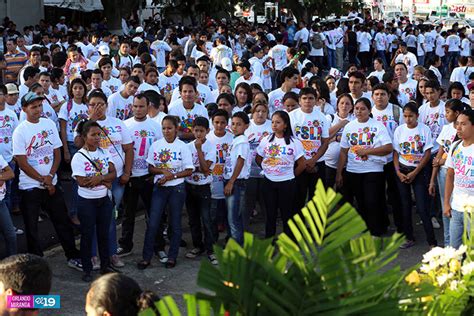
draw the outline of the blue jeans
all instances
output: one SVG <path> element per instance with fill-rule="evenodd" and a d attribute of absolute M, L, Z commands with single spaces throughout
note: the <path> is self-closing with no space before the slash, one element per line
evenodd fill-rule
<path fill-rule="evenodd" d="M 336 50 L 330 49 L 328 47 L 327 51 L 328 59 L 328 64 L 329 68 L 335 68 L 336 66 Z"/>
<path fill-rule="evenodd" d="M 7 257 L 13 255 L 17 253 L 17 239 L 15 231 L 11 217 L 8 209 L 4 200 L 0 202 L 0 232 L 3 236 L 5 240 L 6 250 Z"/>
<path fill-rule="evenodd" d="M 448 169 L 440 167 L 439 170 L 437 177 L 440 199 L 442 207 L 444 206 L 444 196 L 446 177 L 447 170 Z M 444 209 L 442 217 L 443 221 L 444 239 L 444 246 L 446 246 L 450 245 L 450 218 L 445 216 L 444 213 Z"/>
<path fill-rule="evenodd" d="M 12 179 L 6 182 L 6 192 L 4 200 L 9 211 L 12 211 L 14 208 L 19 206 L 19 193 L 18 189 L 19 173 L 19 169 L 14 160 L 13 159 L 8 163 L 10 168 L 11 168 L 15 175 L 16 176 Z"/>
<path fill-rule="evenodd" d="M 238 243 L 243 246 L 243 221 L 242 216 L 245 211 L 245 207 L 246 179 L 237 179 L 234 184 L 232 193 L 230 196 L 226 196 L 226 200 L 228 215 L 228 222 L 230 233 L 230 237 L 234 239 Z M 224 180 L 224 185 L 227 185 L 228 181 Z"/>
<path fill-rule="evenodd" d="M 466 213 L 453 210 L 451 210 L 451 216 L 449 229 L 450 239 L 450 246 L 457 249 L 458 248 L 462 245 L 462 240 L 464 229 L 464 225 L 466 224 L 468 228 L 468 232 L 469 231 L 470 225 L 466 217 L 466 222 L 464 218 L 465 214 Z"/>
<path fill-rule="evenodd" d="M 417 58 L 418 62 L 418 65 L 424 66 L 425 60 L 425 55 L 421 55 L 423 56 L 418 56 Z"/>
<path fill-rule="evenodd" d="M 166 205 L 169 205 L 169 217 L 171 232 L 170 246 L 168 253 L 168 257 L 173 260 L 176 260 L 179 251 L 179 247 L 182 235 L 181 222 L 181 214 L 186 197 L 185 184 L 183 183 L 175 186 L 161 186 L 155 185 L 152 195 L 151 208 L 150 208 L 142 255 L 145 261 L 151 261 L 154 251 L 155 238 L 160 226 L 160 222 Z"/>
<path fill-rule="evenodd" d="M 447 55 L 447 64 L 448 70 L 451 69 L 451 70 L 458 66 L 458 58 L 460 54 L 459 52 L 448 52 Z M 449 68 L 450 67 L 452 68 Z"/>
<path fill-rule="evenodd" d="M 78 186 L 77 181 L 73 178 L 71 178 L 72 189 L 71 200 L 71 206 L 68 211 L 69 216 L 72 217 L 77 215 L 78 191 Z M 77 153 L 78 149 L 74 144 L 74 142 L 67 142 L 67 144 L 70 155 L 71 161 L 73 157 L 76 153 Z"/>
<path fill-rule="evenodd" d="M 108 245 L 109 243 L 109 229 L 112 216 L 113 205 L 112 202 L 108 196 L 102 198 L 92 199 L 86 199 L 79 196 L 78 195 L 77 214 L 80 221 L 81 239 L 80 249 L 83 266 L 83 271 L 87 273 L 92 271 L 92 264 L 91 262 L 93 241 L 96 235 L 98 244 L 100 257 L 101 267 L 104 268 L 110 266 L 110 257 Z"/>
<path fill-rule="evenodd" d="M 383 50 L 377 50 L 377 57 L 382 59 L 383 65 L 384 65 L 384 69 L 388 69 L 388 65 L 389 66 L 386 59 L 385 51 Z"/>
<path fill-rule="evenodd" d="M 195 185 L 187 183 L 185 184 L 186 190 L 186 207 L 188 214 L 189 224 L 194 248 L 204 249 L 209 253 L 213 252 L 213 246 L 216 241 L 216 235 L 214 235 L 216 223 L 215 213 L 211 215 L 211 198 L 210 185 Z M 204 229 L 204 243 L 202 233 Z M 201 228 L 201 221 L 203 228 Z"/>

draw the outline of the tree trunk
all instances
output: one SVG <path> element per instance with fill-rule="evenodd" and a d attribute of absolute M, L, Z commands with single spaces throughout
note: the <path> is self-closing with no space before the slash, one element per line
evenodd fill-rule
<path fill-rule="evenodd" d="M 122 4 L 122 0 L 101 0 L 104 8 L 104 14 L 107 20 L 107 25 L 108 29 L 112 34 L 116 34 L 121 35 L 123 34 L 121 22 L 122 16 L 121 12 Z"/>

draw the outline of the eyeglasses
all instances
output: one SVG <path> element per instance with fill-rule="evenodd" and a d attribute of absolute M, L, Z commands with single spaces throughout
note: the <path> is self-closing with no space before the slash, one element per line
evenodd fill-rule
<path fill-rule="evenodd" d="M 89 103 L 90 108 L 91 107 L 100 106 L 102 106 L 106 104 L 103 102 L 100 102 L 96 103 Z"/>

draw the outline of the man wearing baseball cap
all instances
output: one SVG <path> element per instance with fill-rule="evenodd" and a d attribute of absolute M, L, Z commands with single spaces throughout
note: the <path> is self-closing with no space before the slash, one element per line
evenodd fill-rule
<path fill-rule="evenodd" d="M 21 112 L 21 106 L 19 98 L 19 91 L 15 83 L 10 83 L 5 85 L 7 90 L 7 93 L 5 97 L 7 108 L 11 110 L 19 117 L 19 113 Z"/>
<path fill-rule="evenodd" d="M 72 225 L 69 219 L 62 191 L 56 188 L 57 180 L 56 173 L 59 167 L 61 158 L 60 148 L 62 144 L 56 125 L 52 120 L 42 117 L 43 108 L 42 104 L 44 97 L 33 92 L 29 92 L 21 99 L 22 109 L 26 114 L 26 120 L 19 124 L 18 128 L 13 132 L 13 154 L 20 168 L 19 187 L 21 199 L 20 207 L 24 220 L 28 253 L 44 256 L 38 234 L 38 221 L 40 209 L 48 213 L 55 229 L 68 261 L 68 266 L 82 272 L 82 266 L 79 259 L 80 254 L 75 245 Z"/>

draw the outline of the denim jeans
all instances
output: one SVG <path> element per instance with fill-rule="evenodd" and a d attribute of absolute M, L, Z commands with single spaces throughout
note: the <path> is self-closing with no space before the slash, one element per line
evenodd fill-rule
<path fill-rule="evenodd" d="M 421 55 L 423 56 L 418 56 L 417 58 L 418 62 L 418 65 L 424 66 L 425 60 L 425 55 Z"/>
<path fill-rule="evenodd" d="M 214 233 L 215 239 L 217 242 L 219 234 L 217 226 L 218 225 L 221 224 L 227 227 L 228 227 L 227 216 L 227 209 L 226 200 L 224 199 L 212 199 L 211 197 L 211 212 L 212 214 L 216 214 L 216 224 L 217 222 Z"/>
<path fill-rule="evenodd" d="M 166 206 L 169 205 L 169 217 L 171 232 L 170 245 L 168 253 L 168 257 L 171 259 L 176 260 L 179 251 L 179 247 L 182 235 L 181 222 L 181 214 L 186 196 L 185 185 L 186 184 L 182 183 L 175 186 L 161 186 L 155 185 L 153 190 L 148 222 L 147 225 L 143 249 L 143 259 L 147 261 L 152 261 L 155 239 L 159 229 L 162 216 Z"/>
<path fill-rule="evenodd" d="M 216 241 L 216 236 L 214 235 L 216 222 L 215 213 L 211 215 L 211 196 L 210 185 L 195 185 L 187 183 L 185 184 L 186 190 L 186 207 L 188 214 L 189 224 L 194 248 L 204 249 L 209 253 L 213 252 L 213 246 Z M 203 240 L 201 222 L 204 229 L 204 243 Z"/>
<path fill-rule="evenodd" d="M 103 268 L 110 266 L 110 257 L 108 245 L 110 223 L 112 216 L 113 205 L 109 197 L 107 196 L 95 199 L 88 199 L 78 196 L 77 214 L 80 221 L 81 239 L 80 249 L 83 266 L 83 271 L 87 273 L 92 271 L 92 265 L 91 261 L 93 240 L 95 235 L 97 236 L 98 247 L 99 251 L 101 266 Z"/>
<path fill-rule="evenodd" d="M 460 54 L 459 52 L 448 52 L 447 55 L 447 69 L 453 70 L 454 68 L 458 66 L 458 58 Z M 450 67 L 452 68 L 449 68 Z"/>
<path fill-rule="evenodd" d="M 397 183 L 399 190 L 402 209 L 403 232 L 408 240 L 414 240 L 412 220 L 412 208 L 411 189 L 413 188 L 415 194 L 416 204 L 416 209 L 423 223 L 423 227 L 426 235 L 427 241 L 429 245 L 438 245 L 435 237 L 428 206 L 428 195 L 426 177 L 426 168 L 424 168 L 414 179 L 411 184 L 402 183 L 397 176 Z"/>
<path fill-rule="evenodd" d="M 265 209 L 265 205 L 263 195 L 263 188 L 264 178 L 250 177 L 247 182 L 246 199 L 246 204 L 245 211 L 243 215 L 243 220 L 244 230 L 249 230 L 250 223 L 250 219 L 252 212 L 257 208 L 257 201 L 260 207 L 261 213 L 266 213 Z"/>
<path fill-rule="evenodd" d="M 70 217 L 77 215 L 78 192 L 78 186 L 77 181 L 73 178 L 71 177 L 72 192 L 71 193 L 71 206 L 68 213 Z M 78 149 L 74 144 L 74 142 L 67 142 L 67 144 L 70 155 L 71 161 L 73 157 L 76 153 L 77 153 Z"/>
<path fill-rule="evenodd" d="M 344 60 L 344 47 L 339 47 L 341 48 L 336 48 L 335 54 L 336 58 L 336 65 L 337 69 L 341 70 L 342 72 Z"/>
<path fill-rule="evenodd" d="M 444 206 L 444 194 L 446 178 L 447 168 L 440 167 L 439 170 L 437 177 L 439 191 L 440 197 L 441 205 Z M 450 245 L 450 217 L 445 216 L 444 213 L 444 209 L 442 217 L 443 221 L 444 239 L 444 244 L 445 246 Z"/>
<path fill-rule="evenodd" d="M 377 54 L 376 56 L 381 59 L 382 59 L 383 64 L 384 68 L 384 69 L 388 69 L 387 67 L 389 66 L 386 59 L 385 51 L 383 50 L 377 50 Z"/>
<path fill-rule="evenodd" d="M 242 216 L 245 211 L 245 203 L 246 185 L 247 180 L 243 179 L 238 179 L 234 182 L 232 194 L 230 196 L 226 196 L 227 211 L 228 217 L 228 222 L 230 233 L 230 237 L 234 239 L 238 243 L 243 246 L 243 231 L 244 233 Z M 228 181 L 224 179 L 224 185 L 227 185 Z"/>
<path fill-rule="evenodd" d="M 331 68 L 335 68 L 336 66 L 336 50 L 330 49 L 328 47 L 327 51 L 328 63 L 328 67 Z"/>
<path fill-rule="evenodd" d="M 462 239 L 464 231 L 464 227 L 466 223 L 469 232 L 470 224 L 465 217 L 464 219 L 465 214 L 464 212 L 460 212 L 455 210 L 451 210 L 451 216 L 449 229 L 450 239 L 450 246 L 457 249 L 458 248 L 462 245 Z"/>
<path fill-rule="evenodd" d="M 80 258 L 80 254 L 75 245 L 75 241 L 73 231 L 73 227 L 68 216 L 67 209 L 63 196 L 63 193 L 60 187 L 56 186 L 56 192 L 52 195 L 45 189 L 36 188 L 25 190 L 20 190 L 21 199 L 20 206 L 25 226 L 25 234 L 27 241 L 27 252 L 40 256 L 44 255 L 40 244 L 40 240 L 38 234 L 38 220 L 40 209 L 47 212 L 51 220 L 67 259 L 76 259 Z"/>
<path fill-rule="evenodd" d="M 9 211 L 11 211 L 15 208 L 19 206 L 19 194 L 18 190 L 19 172 L 19 168 L 13 159 L 8 163 L 10 168 L 11 168 L 15 175 L 16 176 L 12 179 L 6 182 L 6 193 L 4 199 L 4 200 Z"/>
<path fill-rule="evenodd" d="M 11 217 L 8 209 L 4 200 L 0 202 L 0 232 L 3 236 L 5 241 L 6 249 L 6 253 L 7 257 L 13 255 L 17 253 L 17 239 L 15 231 Z"/>

